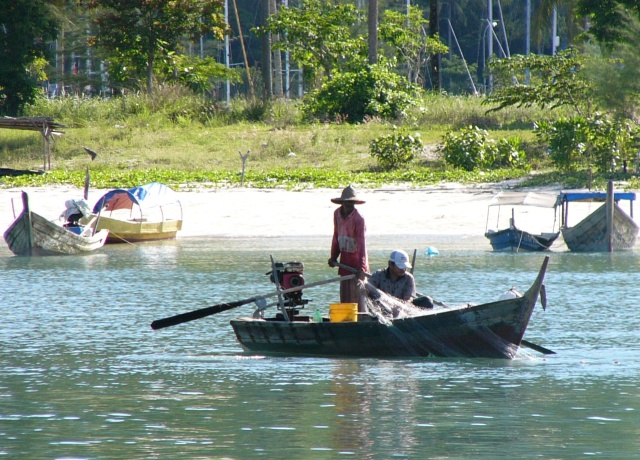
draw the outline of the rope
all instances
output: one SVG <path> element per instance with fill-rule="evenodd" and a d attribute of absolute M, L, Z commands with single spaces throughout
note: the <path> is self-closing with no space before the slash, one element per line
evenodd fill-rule
<path fill-rule="evenodd" d="M 136 246 L 135 244 L 129 241 L 117 234 L 110 231 L 109 234 L 109 236 L 113 235 L 113 236 L 130 245 L 135 246 Z"/>

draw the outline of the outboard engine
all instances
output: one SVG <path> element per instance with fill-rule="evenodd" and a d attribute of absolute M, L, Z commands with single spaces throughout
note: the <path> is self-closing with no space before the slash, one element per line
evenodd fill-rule
<path fill-rule="evenodd" d="M 304 285 L 304 279 L 303 272 L 304 268 L 302 262 L 293 261 L 284 263 L 280 262 L 275 262 L 274 265 L 277 278 L 274 277 L 273 270 L 265 274 L 270 275 L 270 280 L 275 283 L 276 279 L 282 290 L 286 290 L 292 288 L 299 287 Z M 302 300 L 302 290 L 283 294 L 285 306 L 292 307 L 307 304 L 308 300 Z"/>

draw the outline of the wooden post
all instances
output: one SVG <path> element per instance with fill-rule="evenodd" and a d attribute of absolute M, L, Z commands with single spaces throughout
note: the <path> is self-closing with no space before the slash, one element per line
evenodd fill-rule
<path fill-rule="evenodd" d="M 43 121 L 43 123 L 41 133 L 43 137 L 43 170 L 47 170 L 47 154 L 48 146 L 47 133 L 47 129 L 46 122 Z"/>
<path fill-rule="evenodd" d="M 27 193 L 23 191 L 22 194 L 23 207 L 23 211 L 27 217 L 27 224 L 28 246 L 28 256 L 32 256 L 33 250 L 32 223 L 31 218 L 31 214 L 29 206 L 28 197 Z"/>
<path fill-rule="evenodd" d="M 87 165 L 85 175 L 84 192 L 83 196 L 85 200 L 88 200 L 90 184 L 90 175 L 89 170 Z"/>
<path fill-rule="evenodd" d="M 613 181 L 609 181 L 607 186 L 606 203 L 606 234 L 607 248 L 608 252 L 613 252 L 613 235 L 614 199 L 614 190 Z"/>
<path fill-rule="evenodd" d="M 239 154 L 242 160 L 241 183 L 241 187 L 243 187 L 245 175 L 246 161 L 250 153 L 249 149 L 246 154 L 243 155 L 240 151 Z"/>

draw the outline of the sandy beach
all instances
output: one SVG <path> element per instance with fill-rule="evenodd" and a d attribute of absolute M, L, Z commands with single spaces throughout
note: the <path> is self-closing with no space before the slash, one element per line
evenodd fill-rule
<path fill-rule="evenodd" d="M 249 188 L 213 189 L 202 188 L 194 191 L 179 192 L 184 214 L 183 230 L 179 233 L 178 238 L 202 236 L 229 237 L 326 236 L 332 233 L 332 214 L 336 207 L 330 200 L 341 195 L 341 189 L 316 189 L 300 191 L 290 191 L 275 189 L 253 189 Z M 433 235 L 469 235 L 482 237 L 487 227 L 488 204 L 498 192 L 512 188 L 513 184 L 500 183 L 477 186 L 466 186 L 458 184 L 446 184 L 418 189 L 398 188 L 357 189 L 358 196 L 367 202 L 357 207 L 367 222 L 367 236 Z M 56 219 L 64 209 L 64 201 L 70 198 L 81 199 L 82 189 L 65 186 L 27 188 L 32 210 L 50 219 Z M 517 225 L 531 232 L 549 231 L 554 222 L 553 210 L 527 207 L 517 214 Z M 20 189 L 1 189 L 0 194 L 0 228 L 7 229 L 21 208 Z M 107 191 L 95 189 L 90 192 L 88 201 L 91 206 Z M 593 211 L 595 204 L 573 212 L 574 219 Z M 505 210 L 500 217 L 501 226 L 508 225 L 509 210 Z M 497 216 L 490 213 L 490 226 L 497 227 Z M 557 193 L 554 189 L 536 190 Z"/>

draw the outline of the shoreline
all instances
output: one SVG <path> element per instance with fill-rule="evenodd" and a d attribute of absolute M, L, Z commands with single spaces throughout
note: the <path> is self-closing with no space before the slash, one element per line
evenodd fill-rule
<path fill-rule="evenodd" d="M 183 228 L 177 237 L 206 236 L 241 237 L 303 236 L 331 235 L 333 228 L 332 215 L 337 206 L 330 199 L 340 196 L 341 189 L 310 189 L 299 191 L 290 191 L 279 189 L 253 189 L 249 188 L 209 189 L 204 188 L 186 192 L 177 192 L 183 208 Z M 504 188 L 496 187 L 465 187 L 455 184 L 421 189 L 386 188 L 358 190 L 358 196 L 367 202 L 356 207 L 365 219 L 368 235 L 431 234 L 471 234 L 484 233 L 487 207 L 491 197 Z M 21 208 L 20 194 L 23 189 L 28 193 L 32 210 L 51 220 L 57 219 L 64 208 L 64 202 L 69 198 L 82 199 L 83 190 L 72 186 L 54 186 L 6 189 L 0 189 L 0 228 L 7 228 Z M 92 206 L 107 190 L 92 189 L 87 202 Z"/>
<path fill-rule="evenodd" d="M 333 213 L 337 206 L 330 199 L 340 196 L 341 189 L 309 189 L 298 191 L 278 189 L 255 189 L 247 188 L 213 189 L 202 188 L 178 193 L 183 209 L 183 228 L 178 234 L 178 238 L 196 237 L 253 238 L 321 236 L 330 238 L 333 231 Z M 368 237 L 385 239 L 389 237 L 426 235 L 458 237 L 462 236 L 483 238 L 487 227 L 508 226 L 509 214 L 505 209 L 499 219 L 488 222 L 490 200 L 500 191 L 513 190 L 513 183 L 507 183 L 467 186 L 449 183 L 425 188 L 388 187 L 373 189 L 357 189 L 358 197 L 366 202 L 356 207 L 365 219 Z M 19 213 L 22 207 L 20 196 L 22 189 L 28 193 L 32 210 L 51 220 L 57 219 L 64 208 L 65 199 L 82 199 L 83 190 L 74 186 L 28 187 L 26 188 L 0 189 L 0 228 L 4 231 L 14 221 L 14 212 Z M 546 232 L 559 224 L 551 209 L 526 207 L 516 217 L 518 226 L 532 232 Z M 107 190 L 92 189 L 88 201 L 91 207 Z M 588 215 L 594 208 L 588 205 L 584 211 L 572 210 L 572 219 L 579 219 L 581 214 Z M 558 193 L 559 189 L 546 188 L 521 190 L 528 191 Z"/>

